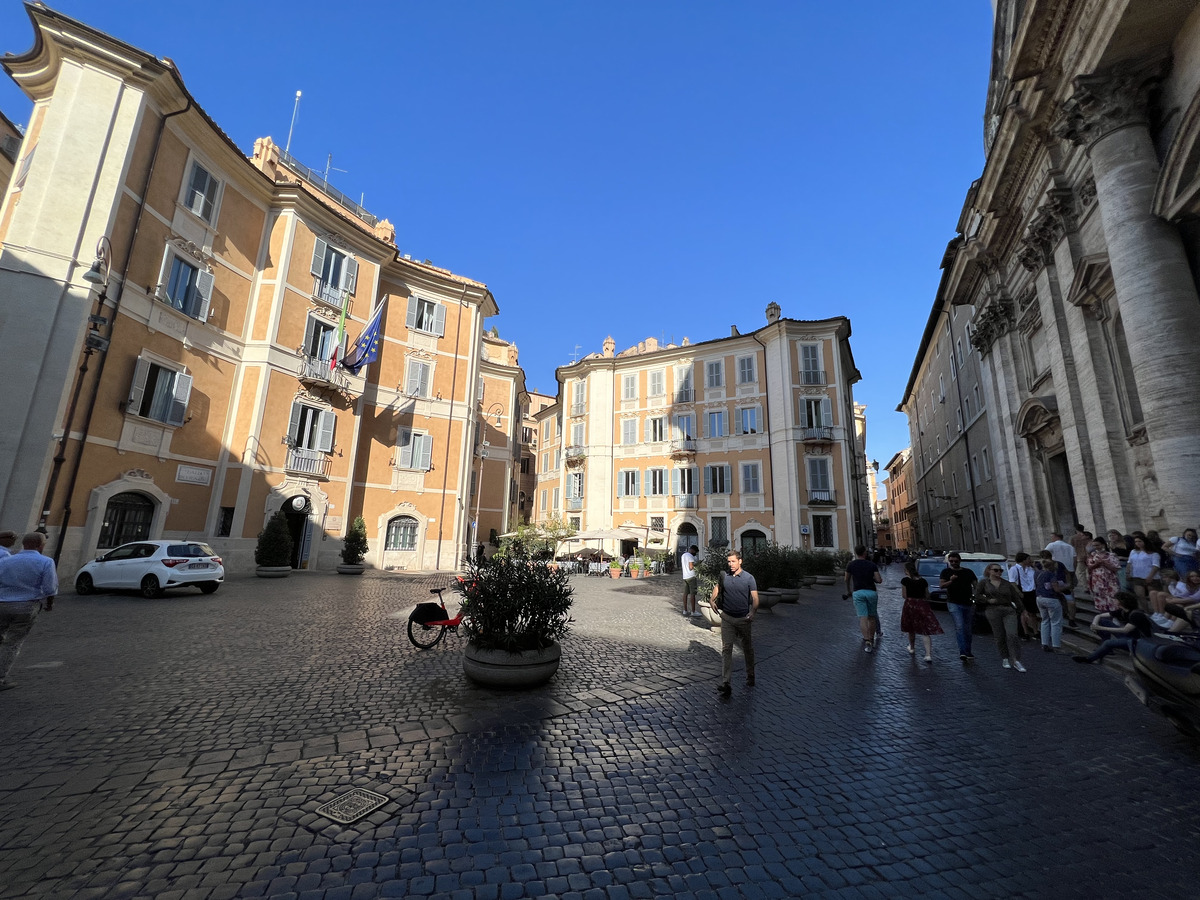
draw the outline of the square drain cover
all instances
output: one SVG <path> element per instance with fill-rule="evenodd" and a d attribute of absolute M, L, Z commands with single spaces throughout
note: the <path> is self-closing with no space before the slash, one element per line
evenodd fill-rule
<path fill-rule="evenodd" d="M 340 824 L 348 825 L 376 810 L 389 802 L 387 797 L 364 789 L 355 789 L 317 808 L 317 813 Z"/>

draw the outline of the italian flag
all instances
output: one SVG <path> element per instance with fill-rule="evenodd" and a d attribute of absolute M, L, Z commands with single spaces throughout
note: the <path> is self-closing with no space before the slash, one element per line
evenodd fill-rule
<path fill-rule="evenodd" d="M 345 342 L 345 323 L 347 315 L 347 299 L 344 294 L 343 301 L 336 337 L 336 343 L 330 358 L 330 372 L 336 371 L 341 353 L 342 348 Z"/>

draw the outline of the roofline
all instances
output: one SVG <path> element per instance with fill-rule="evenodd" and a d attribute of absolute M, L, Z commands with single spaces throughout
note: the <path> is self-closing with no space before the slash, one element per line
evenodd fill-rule
<path fill-rule="evenodd" d="M 940 267 L 942 271 L 935 297 L 902 399 L 896 408 L 897 412 L 904 413 L 904 406 L 911 395 L 921 367 L 937 325 L 945 306 L 945 291 L 950 278 L 952 264 L 956 259 L 963 242 L 962 235 L 957 235 L 948 244 Z"/>

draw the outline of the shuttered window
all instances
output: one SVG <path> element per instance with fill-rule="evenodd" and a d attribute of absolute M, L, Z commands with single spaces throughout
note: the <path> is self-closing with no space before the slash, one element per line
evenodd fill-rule
<path fill-rule="evenodd" d="M 192 383 L 192 377 L 182 372 L 165 367 L 139 356 L 136 362 L 134 376 L 127 401 L 126 412 L 170 425 L 176 426 L 184 424 Z"/>

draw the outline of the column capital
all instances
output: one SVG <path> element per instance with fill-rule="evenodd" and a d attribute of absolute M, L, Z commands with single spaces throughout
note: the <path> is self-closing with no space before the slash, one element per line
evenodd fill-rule
<path fill-rule="evenodd" d="M 996 340 L 1012 329 L 1014 318 L 1011 300 L 995 296 L 991 301 L 984 306 L 975 317 L 971 337 L 971 343 L 982 355 L 987 356 Z"/>
<path fill-rule="evenodd" d="M 1157 58 L 1132 64 L 1121 64 L 1100 72 L 1078 76 L 1073 81 L 1074 93 L 1062 104 L 1059 117 L 1052 130 L 1056 136 L 1082 146 L 1087 146 L 1118 129 L 1139 124 L 1148 124 L 1148 97 L 1170 68 L 1168 59 Z"/>
<path fill-rule="evenodd" d="M 1054 248 L 1067 232 L 1075 230 L 1075 207 L 1072 191 L 1064 189 L 1055 189 L 1048 192 L 1045 202 L 1039 207 L 1021 241 L 1021 247 L 1017 252 L 1018 261 L 1029 271 L 1036 271 L 1052 261 Z"/>

